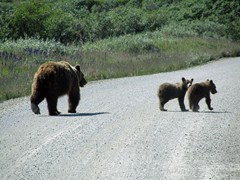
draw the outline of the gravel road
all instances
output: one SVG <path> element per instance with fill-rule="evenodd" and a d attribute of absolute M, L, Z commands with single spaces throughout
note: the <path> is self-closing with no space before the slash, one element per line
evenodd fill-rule
<path fill-rule="evenodd" d="M 240 100 L 239 96 L 240 88 L 240 58 L 228 58 L 190 69 L 167 73 L 163 73 L 152 75 L 91 82 L 81 89 L 81 102 L 77 109 L 79 114 L 67 114 L 67 96 L 59 99 L 58 108 L 63 114 L 57 117 L 49 117 L 45 101 L 40 104 L 41 115 L 35 115 L 31 112 L 29 97 L 6 101 L 0 104 L 0 180 L 31 179 L 35 180 L 58 179 L 62 180 L 71 179 L 81 180 L 100 179 L 131 179 L 144 179 L 148 180 L 153 179 L 159 180 L 164 179 L 170 180 L 181 179 L 187 180 L 202 179 L 240 179 Z M 173 100 L 165 105 L 167 112 L 159 112 L 157 93 L 159 85 L 164 82 L 170 82 L 174 83 L 180 81 L 182 76 L 188 78 L 194 78 L 194 82 L 200 82 L 210 78 L 215 82 L 218 91 L 216 95 L 211 95 L 213 111 L 208 110 L 204 100 L 200 101 L 200 113 L 181 112 L 177 100 Z M 189 108 L 186 98 L 185 105 Z"/>

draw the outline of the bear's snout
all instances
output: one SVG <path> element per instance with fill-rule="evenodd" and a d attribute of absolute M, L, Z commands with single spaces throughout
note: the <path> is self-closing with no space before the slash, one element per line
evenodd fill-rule
<path fill-rule="evenodd" d="M 212 94 L 216 94 L 217 92 L 217 90 L 213 90 L 212 93 Z"/>
<path fill-rule="evenodd" d="M 80 87 L 84 87 L 87 83 L 87 81 L 83 78 L 81 82 L 80 83 Z"/>
<path fill-rule="evenodd" d="M 211 91 L 212 94 L 216 94 L 217 92 L 216 88 L 212 88 Z"/>

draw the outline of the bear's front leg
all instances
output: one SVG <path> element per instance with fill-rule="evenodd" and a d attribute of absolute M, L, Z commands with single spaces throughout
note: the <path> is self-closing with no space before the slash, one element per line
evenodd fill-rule
<path fill-rule="evenodd" d="M 184 111 L 182 112 L 187 111 L 189 111 L 185 108 L 184 101 L 184 97 L 179 97 L 178 100 L 181 111 Z"/>
<path fill-rule="evenodd" d="M 68 98 L 69 107 L 68 112 L 71 113 L 76 113 L 76 107 L 78 106 L 80 98 L 80 96 L 79 92 L 74 92 L 76 93 L 69 93 L 69 100 Z"/>
<path fill-rule="evenodd" d="M 208 107 L 209 110 L 213 110 L 213 108 L 211 106 L 211 101 L 210 96 L 207 96 L 206 99 L 206 103 Z"/>

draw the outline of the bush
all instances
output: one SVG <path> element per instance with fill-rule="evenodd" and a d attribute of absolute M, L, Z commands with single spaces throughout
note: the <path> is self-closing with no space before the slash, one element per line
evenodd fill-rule
<path fill-rule="evenodd" d="M 74 32 L 74 20 L 72 16 L 71 15 L 64 12 L 60 9 L 57 9 L 43 22 L 44 28 L 47 32 L 46 36 L 45 37 L 52 39 L 54 39 L 64 44 L 70 43 L 75 41 L 75 38 L 76 36 Z"/>
<path fill-rule="evenodd" d="M 59 42 L 57 42 L 54 40 L 45 40 L 38 38 L 28 38 L 26 37 L 25 39 L 21 38 L 15 41 L 7 40 L 4 42 L 0 43 L 0 56 L 2 52 L 11 53 L 18 55 L 18 54 L 23 55 L 47 55 L 45 56 L 54 55 L 73 55 L 77 53 L 79 53 L 79 48 L 72 46 L 65 46 Z"/>
<path fill-rule="evenodd" d="M 20 5 L 17 7 L 12 19 L 10 22 L 10 26 L 12 31 L 11 33 L 11 37 L 15 39 L 22 37 L 22 38 L 26 36 L 26 35 L 30 37 L 36 36 L 36 34 L 37 34 L 42 37 L 46 37 L 46 30 L 44 26 L 44 22 L 51 14 L 52 10 L 52 6 L 49 6 L 51 5 L 45 3 L 44 0 L 38 0 L 32 2 L 24 3 Z"/>
<path fill-rule="evenodd" d="M 196 31 L 195 31 L 189 26 L 189 22 L 184 22 L 178 23 L 176 22 L 174 23 L 175 22 L 171 23 L 163 27 L 161 31 L 163 34 L 168 35 L 179 37 L 181 37 L 188 36 L 186 37 L 196 36 L 198 35 Z"/>
<path fill-rule="evenodd" d="M 225 36 L 226 36 L 226 26 L 222 24 L 215 22 L 207 20 L 203 21 L 197 20 L 190 23 L 189 24 L 190 27 L 200 36 L 216 38 L 221 38 Z"/>
<path fill-rule="evenodd" d="M 64 44 L 72 42 L 75 40 L 74 31 L 72 28 L 74 19 L 69 13 L 66 13 L 62 10 L 58 8 L 54 7 L 54 3 L 48 3 L 44 0 L 35 0 L 37 1 L 32 1 L 22 4 L 17 7 L 12 19 L 10 22 L 11 32 L 11 37 L 15 39 L 22 38 L 26 36 L 30 37 L 34 37 L 38 36 L 44 39 L 54 39 Z"/>
<path fill-rule="evenodd" d="M 240 19 L 239 19 L 236 21 L 230 22 L 227 27 L 227 31 L 226 29 L 228 37 L 232 39 L 233 40 L 240 40 L 240 30 L 239 32 L 240 28 Z"/>
<path fill-rule="evenodd" d="M 14 12 L 13 7 L 13 5 L 8 3 L 0 3 L 0 13 L 1 11 L 0 16 L 0 39 L 4 39 L 8 37 L 10 37 L 9 31 L 10 31 L 9 27 L 9 23 L 12 18 L 13 10 Z"/>
<path fill-rule="evenodd" d="M 153 31 L 161 29 L 168 21 L 169 19 L 167 18 L 169 18 L 166 14 L 168 13 L 163 10 L 159 10 L 155 12 L 147 13 L 143 14 L 142 21 L 144 28 L 145 31 Z"/>
<path fill-rule="evenodd" d="M 124 7 L 120 7 L 113 10 L 106 14 L 110 19 L 110 20 L 112 27 L 110 27 L 112 32 L 113 37 L 114 36 L 117 36 L 125 34 L 130 34 L 140 32 L 143 30 L 141 22 L 142 11 L 138 9 L 134 8 L 132 8 L 128 9 Z"/>

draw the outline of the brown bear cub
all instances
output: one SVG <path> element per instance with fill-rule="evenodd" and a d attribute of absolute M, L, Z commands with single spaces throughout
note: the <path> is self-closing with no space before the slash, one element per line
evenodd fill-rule
<path fill-rule="evenodd" d="M 168 110 L 164 109 L 164 105 L 170 100 L 177 98 L 178 98 L 179 105 L 181 109 L 181 111 L 188 111 L 185 107 L 184 103 L 184 99 L 187 89 L 192 85 L 193 79 L 189 80 L 187 80 L 183 77 L 182 76 L 182 81 L 178 83 L 174 84 L 168 83 L 164 83 L 160 85 L 158 92 L 159 101 L 160 101 L 159 107 L 161 111 L 166 111 Z"/>
<path fill-rule="evenodd" d="M 197 112 L 200 108 L 198 104 L 201 99 L 205 97 L 207 106 L 209 110 L 213 110 L 213 108 L 211 106 L 210 91 L 212 94 L 216 94 L 217 92 L 216 87 L 212 80 L 206 80 L 205 82 L 193 84 L 188 90 L 188 94 L 189 106 L 192 111 Z"/>
<path fill-rule="evenodd" d="M 79 65 L 73 66 L 69 64 L 69 63 L 65 61 L 60 62 L 48 62 L 41 65 L 37 71 L 34 76 L 32 87 L 32 93 L 30 98 L 32 111 L 36 114 L 40 114 L 40 110 L 37 104 L 41 103 L 45 97 L 47 102 L 48 107 L 49 115 L 58 115 L 61 113 L 57 109 L 57 105 L 58 97 L 62 96 L 67 94 L 69 99 L 68 100 L 69 106 L 68 113 L 76 113 L 76 107 L 78 106 L 80 98 L 80 90 L 79 86 L 82 87 L 87 84 L 87 82 L 84 77 L 84 75 L 81 71 Z"/>

